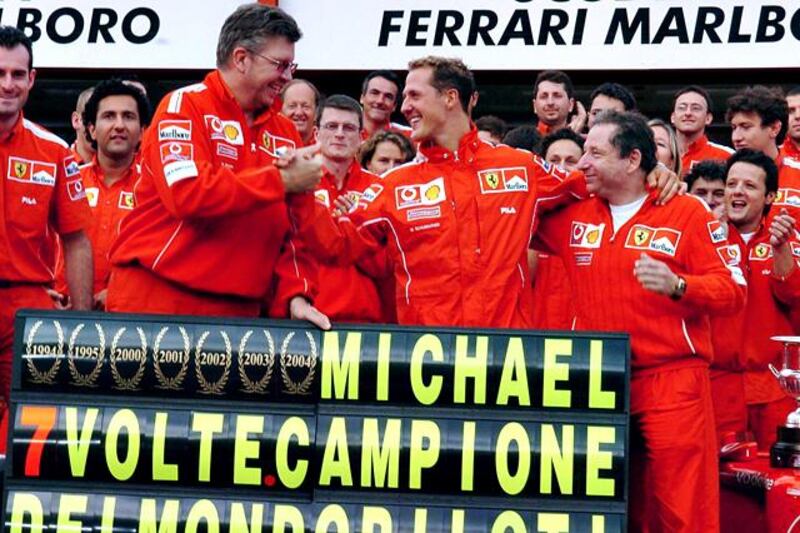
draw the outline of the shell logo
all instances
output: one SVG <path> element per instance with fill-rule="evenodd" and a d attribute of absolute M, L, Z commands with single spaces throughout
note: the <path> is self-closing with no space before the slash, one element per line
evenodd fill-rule
<path fill-rule="evenodd" d="M 434 201 L 438 199 L 440 195 L 440 189 L 438 185 L 434 185 L 430 187 L 425 191 L 425 197 L 430 201 Z"/>
<path fill-rule="evenodd" d="M 230 124 L 226 124 L 223 129 L 223 133 L 226 139 L 228 139 L 232 141 L 237 139 L 239 135 L 239 131 L 236 127 Z"/>
<path fill-rule="evenodd" d="M 597 241 L 600 234 L 599 230 L 597 229 L 593 229 L 587 233 L 585 237 L 587 242 L 591 244 L 595 244 Z"/>

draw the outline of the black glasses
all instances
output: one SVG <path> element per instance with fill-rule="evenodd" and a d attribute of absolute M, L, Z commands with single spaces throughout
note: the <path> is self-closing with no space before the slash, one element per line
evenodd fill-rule
<path fill-rule="evenodd" d="M 276 59 L 256 52 L 248 49 L 250 53 L 266 60 L 274 65 L 279 72 L 284 72 L 288 70 L 291 74 L 295 73 L 299 65 L 295 62 L 285 61 L 280 61 Z"/>

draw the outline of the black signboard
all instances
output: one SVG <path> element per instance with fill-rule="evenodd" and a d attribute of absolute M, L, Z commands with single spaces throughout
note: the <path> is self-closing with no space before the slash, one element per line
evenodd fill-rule
<path fill-rule="evenodd" d="M 628 338 L 623 335 L 583 333 L 347 326 L 326 333 L 295 322 L 29 311 L 18 313 L 4 501 L 7 533 L 40 532 L 42 527 L 150 531 L 294 531 L 624 531 L 626 524 L 628 436 Z"/>

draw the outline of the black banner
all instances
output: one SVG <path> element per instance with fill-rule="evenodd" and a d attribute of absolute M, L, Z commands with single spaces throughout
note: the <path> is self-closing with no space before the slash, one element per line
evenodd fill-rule
<path fill-rule="evenodd" d="M 457 526 L 489 531 L 516 531 L 516 522 L 572 531 L 622 531 L 625 526 L 628 432 L 628 343 L 623 335 L 355 326 L 324 333 L 295 322 L 221 320 L 202 318 L 40 312 L 18 314 L 6 482 L 6 528 L 14 531 L 67 522 L 81 528 L 109 524 L 140 524 L 143 516 L 188 528 L 193 519 L 202 521 L 210 533 L 245 516 L 248 526 L 318 528 L 327 523 L 354 528 L 416 528 L 427 522 L 427 531 L 459 531 Z"/>

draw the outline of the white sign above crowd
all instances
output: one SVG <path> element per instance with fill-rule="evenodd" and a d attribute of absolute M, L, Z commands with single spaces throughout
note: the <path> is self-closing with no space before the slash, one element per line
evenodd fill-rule
<path fill-rule="evenodd" d="M 279 0 L 279 5 L 296 18 L 305 36 L 297 45 L 297 59 L 304 70 L 359 70 L 383 68 L 403 69 L 411 58 L 431 54 L 461 57 L 475 70 L 535 70 L 554 68 L 569 70 L 634 69 L 797 68 L 800 55 L 800 4 L 795 0 L 724 0 L 491 0 Z M 61 0 L 0 0 L 0 22 L 22 28 L 35 42 L 35 65 L 41 68 L 212 69 L 218 32 L 226 16 L 246 0 L 130 0 L 65 2 Z"/>

